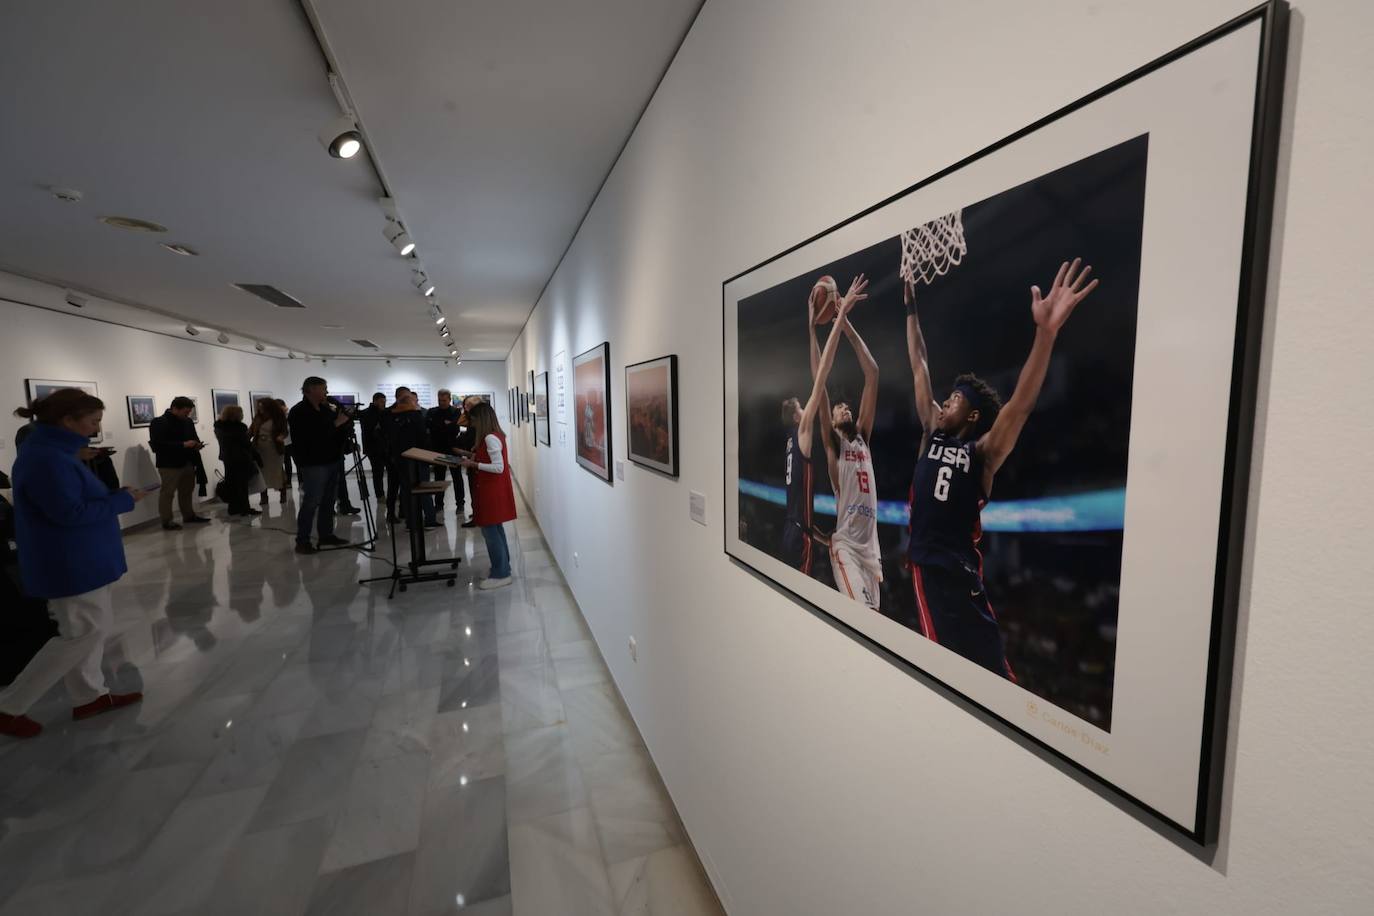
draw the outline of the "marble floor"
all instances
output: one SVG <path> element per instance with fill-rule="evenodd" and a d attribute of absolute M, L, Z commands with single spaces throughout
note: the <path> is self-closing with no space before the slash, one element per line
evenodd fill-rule
<path fill-rule="evenodd" d="M 74 724 L 60 687 L 30 712 L 47 730 L 34 741 L 0 740 L 0 916 L 267 914 L 512 914 L 716 914 L 721 913 L 655 769 L 538 529 L 526 516 L 507 527 L 517 582 L 509 589 L 483 593 L 473 586 L 488 570 L 480 531 L 458 528 L 450 503 L 443 528 L 427 533 L 429 554 L 462 556 L 457 587 L 423 582 L 388 601 L 385 585 L 359 586 L 359 577 L 389 575 L 389 562 L 348 549 L 304 557 L 293 555 L 292 502 L 282 507 L 274 494 L 267 514 L 251 522 L 226 519 L 220 505 L 205 506 L 215 523 L 170 533 L 154 528 L 126 536 L 130 573 L 115 587 L 119 635 L 107 646 L 106 666 L 118 689 L 143 689 L 142 705 Z M 339 534 L 362 532 L 361 521 L 340 519 Z"/>

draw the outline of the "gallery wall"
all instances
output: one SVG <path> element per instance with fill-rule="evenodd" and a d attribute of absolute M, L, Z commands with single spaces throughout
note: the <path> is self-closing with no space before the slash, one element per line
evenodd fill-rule
<path fill-rule="evenodd" d="M 433 360 L 347 360 L 328 360 L 317 372 L 328 381 L 330 392 L 356 392 L 365 403 L 374 392 L 381 391 L 391 400 L 397 387 L 404 385 L 420 393 L 422 406 L 431 407 L 437 404 L 434 395 L 442 388 L 448 388 L 454 395 L 490 393 L 494 396 L 493 402 L 504 425 L 508 421 L 509 407 L 506 362 L 501 360 L 472 361 L 466 360 L 459 364 Z M 455 332 L 461 337 L 461 323 L 454 322 Z"/>
<path fill-rule="evenodd" d="M 615 460 L 625 460 L 623 366 L 673 352 L 680 357 L 682 476 L 677 481 L 631 465 L 610 486 L 577 466 L 556 425 L 551 449 L 514 437 L 518 481 L 553 549 L 727 910 L 739 914 L 1368 912 L 1374 905 L 1374 718 L 1366 699 L 1374 682 L 1366 657 L 1374 626 L 1362 580 L 1374 507 L 1363 483 L 1374 432 L 1364 413 L 1374 276 L 1361 233 L 1374 195 L 1366 158 L 1374 146 L 1373 65 L 1365 51 L 1374 34 L 1374 8 L 1358 0 L 1311 0 L 1294 12 L 1270 284 L 1220 838 L 1215 849 L 1197 850 L 851 639 L 723 555 L 721 282 L 1247 10 L 1248 0 L 948 4 L 902 0 L 708 2 L 511 354 L 509 385 L 609 339 Z M 705 494 L 707 525 L 689 519 L 689 491 Z"/>
<path fill-rule="evenodd" d="M 220 468 L 212 425 L 211 388 L 238 389 L 241 404 L 247 404 L 249 390 L 269 390 L 293 404 L 305 363 L 261 356 L 188 339 L 184 340 L 50 310 L 0 301 L 0 392 L 0 465 L 7 473 L 15 460 L 14 433 L 26 422 L 12 414 L 13 409 L 26 403 L 25 378 L 97 382 L 100 397 L 105 403 L 104 444 L 118 450 L 113 460 L 124 485 L 148 484 L 158 480 L 145 428 L 130 429 L 125 395 L 154 395 L 157 413 L 164 411 L 174 396 L 185 395 L 197 398 L 200 420 L 197 432 L 209 444 L 203 454 L 210 477 Z M 0 300 L 11 298 L 23 302 L 62 302 L 63 290 L 0 272 Z M 124 527 L 157 518 L 157 500 L 148 498 L 120 518 Z"/>

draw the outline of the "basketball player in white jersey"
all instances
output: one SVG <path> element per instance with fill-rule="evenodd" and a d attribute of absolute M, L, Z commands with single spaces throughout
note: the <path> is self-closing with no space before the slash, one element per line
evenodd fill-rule
<path fill-rule="evenodd" d="M 848 338 L 859 361 L 864 377 L 864 384 L 857 419 L 848 403 L 841 401 L 832 405 L 830 413 L 831 428 L 824 435 L 829 471 L 836 498 L 837 519 L 830 545 L 832 571 L 837 589 L 874 610 L 879 610 L 882 574 L 877 531 L 877 501 L 870 443 L 875 415 L 879 373 L 877 364 L 864 342 L 846 318 L 854 303 L 846 297 L 837 308 L 834 328 L 817 372 L 816 385 L 822 389 L 834 361 L 832 346 L 840 331 Z"/>

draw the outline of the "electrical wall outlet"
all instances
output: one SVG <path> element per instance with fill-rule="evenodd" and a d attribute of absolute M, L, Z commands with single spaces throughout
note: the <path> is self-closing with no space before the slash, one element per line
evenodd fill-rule
<path fill-rule="evenodd" d="M 634 636 L 630 636 L 628 640 L 628 649 L 633 662 L 634 660 L 637 664 L 638 657 L 637 648 L 637 641 Z"/>

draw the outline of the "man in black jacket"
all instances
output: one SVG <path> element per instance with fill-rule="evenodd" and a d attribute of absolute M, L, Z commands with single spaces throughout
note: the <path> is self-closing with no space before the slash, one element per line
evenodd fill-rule
<path fill-rule="evenodd" d="M 191 398 L 180 396 L 173 399 L 170 406 L 162 415 L 151 422 L 149 430 L 150 442 L 161 481 L 159 497 L 159 512 L 163 529 L 178 530 L 183 526 L 172 521 L 172 504 L 174 493 L 178 501 L 183 521 L 187 523 L 207 523 L 209 519 L 196 514 L 192 499 L 196 479 L 194 458 L 205 445 L 198 437 L 190 417 L 194 404 Z"/>
<path fill-rule="evenodd" d="M 386 412 L 386 396 L 378 391 L 373 396 L 369 407 L 360 412 L 359 417 L 362 430 L 362 448 L 371 466 L 374 493 L 379 502 L 384 501 L 386 497 L 385 475 L 386 461 L 386 453 L 385 442 L 382 428 Z"/>
<path fill-rule="evenodd" d="M 459 435 L 462 412 L 452 404 L 452 393 L 447 389 L 441 389 L 437 392 L 438 406 L 427 411 L 427 425 L 431 450 L 450 455 Z M 460 521 L 464 516 L 465 498 L 460 469 L 454 468 L 452 473 L 458 517 Z M 442 466 L 434 466 L 434 480 L 445 480 L 446 469 Z M 444 498 L 441 493 L 435 496 L 436 512 L 443 512 Z"/>
<path fill-rule="evenodd" d="M 303 400 L 290 409 L 288 420 L 296 466 L 301 480 L 302 496 L 297 520 L 296 553 L 313 554 L 319 549 L 311 543 L 312 522 L 316 525 L 319 547 L 347 545 L 347 541 L 334 535 L 334 499 L 341 456 L 338 428 L 349 422 L 347 416 L 327 404 L 327 382 L 321 378 L 312 376 L 305 379 L 302 386 Z"/>
<path fill-rule="evenodd" d="M 413 485 L 429 479 L 428 465 L 402 457 L 403 453 L 410 448 L 430 449 L 424 410 L 419 407 L 416 397 L 409 389 L 398 390 L 397 403 L 389 410 L 388 435 L 388 452 L 391 464 L 390 473 L 399 486 L 388 490 L 388 521 L 395 522 L 394 505 L 398 493 L 405 508 L 408 527 L 417 527 L 422 520 L 413 518 L 410 496 Z M 419 501 L 424 527 L 439 527 L 432 498 L 426 495 L 421 497 Z"/>

